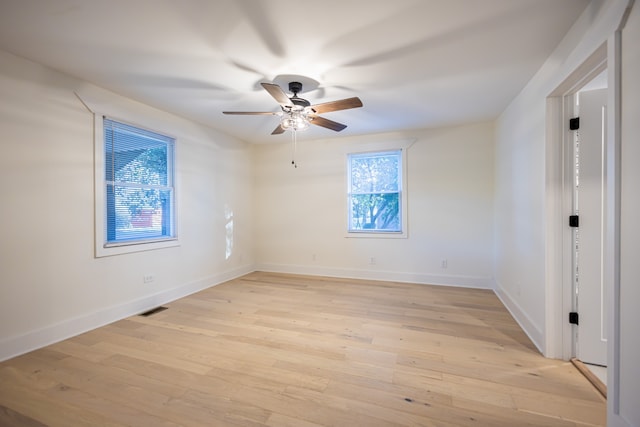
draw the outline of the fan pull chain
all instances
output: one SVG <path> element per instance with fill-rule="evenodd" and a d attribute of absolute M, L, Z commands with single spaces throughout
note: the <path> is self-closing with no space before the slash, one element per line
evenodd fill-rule
<path fill-rule="evenodd" d="M 297 168 L 297 163 L 295 159 L 297 148 L 297 139 L 296 130 L 292 128 L 292 160 L 291 164 L 296 168 Z"/>

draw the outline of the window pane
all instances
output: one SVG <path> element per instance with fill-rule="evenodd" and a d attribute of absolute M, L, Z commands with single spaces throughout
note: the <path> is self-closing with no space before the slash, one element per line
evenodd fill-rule
<path fill-rule="evenodd" d="M 352 207 L 350 228 L 353 230 L 388 231 L 401 231 L 400 216 L 400 202 L 398 193 L 378 193 L 376 194 L 357 194 L 351 196 Z"/>
<path fill-rule="evenodd" d="M 168 185 L 167 172 L 168 147 L 172 146 L 173 140 L 155 133 L 105 119 L 105 160 L 106 180 L 133 183 L 161 185 Z"/>
<path fill-rule="evenodd" d="M 353 155 L 351 162 L 351 193 L 395 192 L 399 192 L 399 186 L 400 154 L 396 152 L 384 153 L 360 155 Z"/>
<path fill-rule="evenodd" d="M 131 150 L 118 152 L 116 156 L 119 164 L 115 169 L 115 181 L 123 183 L 148 184 L 151 185 L 167 185 L 167 146 L 137 150 Z"/>
<path fill-rule="evenodd" d="M 353 154 L 349 155 L 349 181 L 350 185 L 349 202 L 349 231 L 402 232 L 401 197 L 401 151 L 388 151 L 373 153 Z"/>
<path fill-rule="evenodd" d="M 107 184 L 107 242 L 114 242 L 128 240 L 155 239 L 154 238 L 170 237 L 172 228 L 171 219 L 172 206 L 171 205 L 172 195 L 170 190 L 165 190 L 124 187 Z"/>

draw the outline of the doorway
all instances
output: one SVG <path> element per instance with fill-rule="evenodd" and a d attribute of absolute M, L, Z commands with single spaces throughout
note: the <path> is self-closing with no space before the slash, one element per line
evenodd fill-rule
<path fill-rule="evenodd" d="M 606 68 L 588 83 L 576 92 L 566 96 L 566 104 L 573 119 L 570 125 L 565 161 L 567 180 L 573 184 L 566 188 L 571 207 L 570 221 L 571 247 L 571 290 L 572 356 L 584 364 L 602 383 L 606 384 L 608 326 L 608 300 L 609 292 L 604 274 L 605 252 L 604 236 L 605 230 L 606 195 L 607 100 L 608 96 Z"/>

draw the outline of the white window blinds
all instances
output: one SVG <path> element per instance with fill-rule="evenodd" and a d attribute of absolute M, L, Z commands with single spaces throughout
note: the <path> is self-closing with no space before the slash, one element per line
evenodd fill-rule
<path fill-rule="evenodd" d="M 105 246 L 138 243 L 175 238 L 175 226 L 174 151 L 175 140 L 168 136 L 109 119 L 104 117 L 105 196 Z"/>

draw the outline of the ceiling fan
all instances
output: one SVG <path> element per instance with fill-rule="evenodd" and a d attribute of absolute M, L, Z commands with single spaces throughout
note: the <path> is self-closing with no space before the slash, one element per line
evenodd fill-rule
<path fill-rule="evenodd" d="M 232 111 L 223 111 L 224 114 L 239 115 L 276 115 L 281 116 L 281 121 L 271 134 L 274 135 L 283 133 L 287 130 L 297 131 L 305 129 L 311 124 L 319 126 L 339 132 L 346 128 L 346 125 L 319 116 L 319 114 L 335 111 L 361 107 L 363 106 L 361 100 L 357 97 L 350 98 L 318 104 L 312 105 L 308 100 L 298 97 L 298 93 L 302 91 L 302 83 L 294 81 L 288 83 L 289 91 L 294 95 L 289 98 L 279 85 L 271 83 L 261 83 L 262 87 L 277 101 L 281 108 L 281 111 L 275 112 L 254 112 Z"/>

